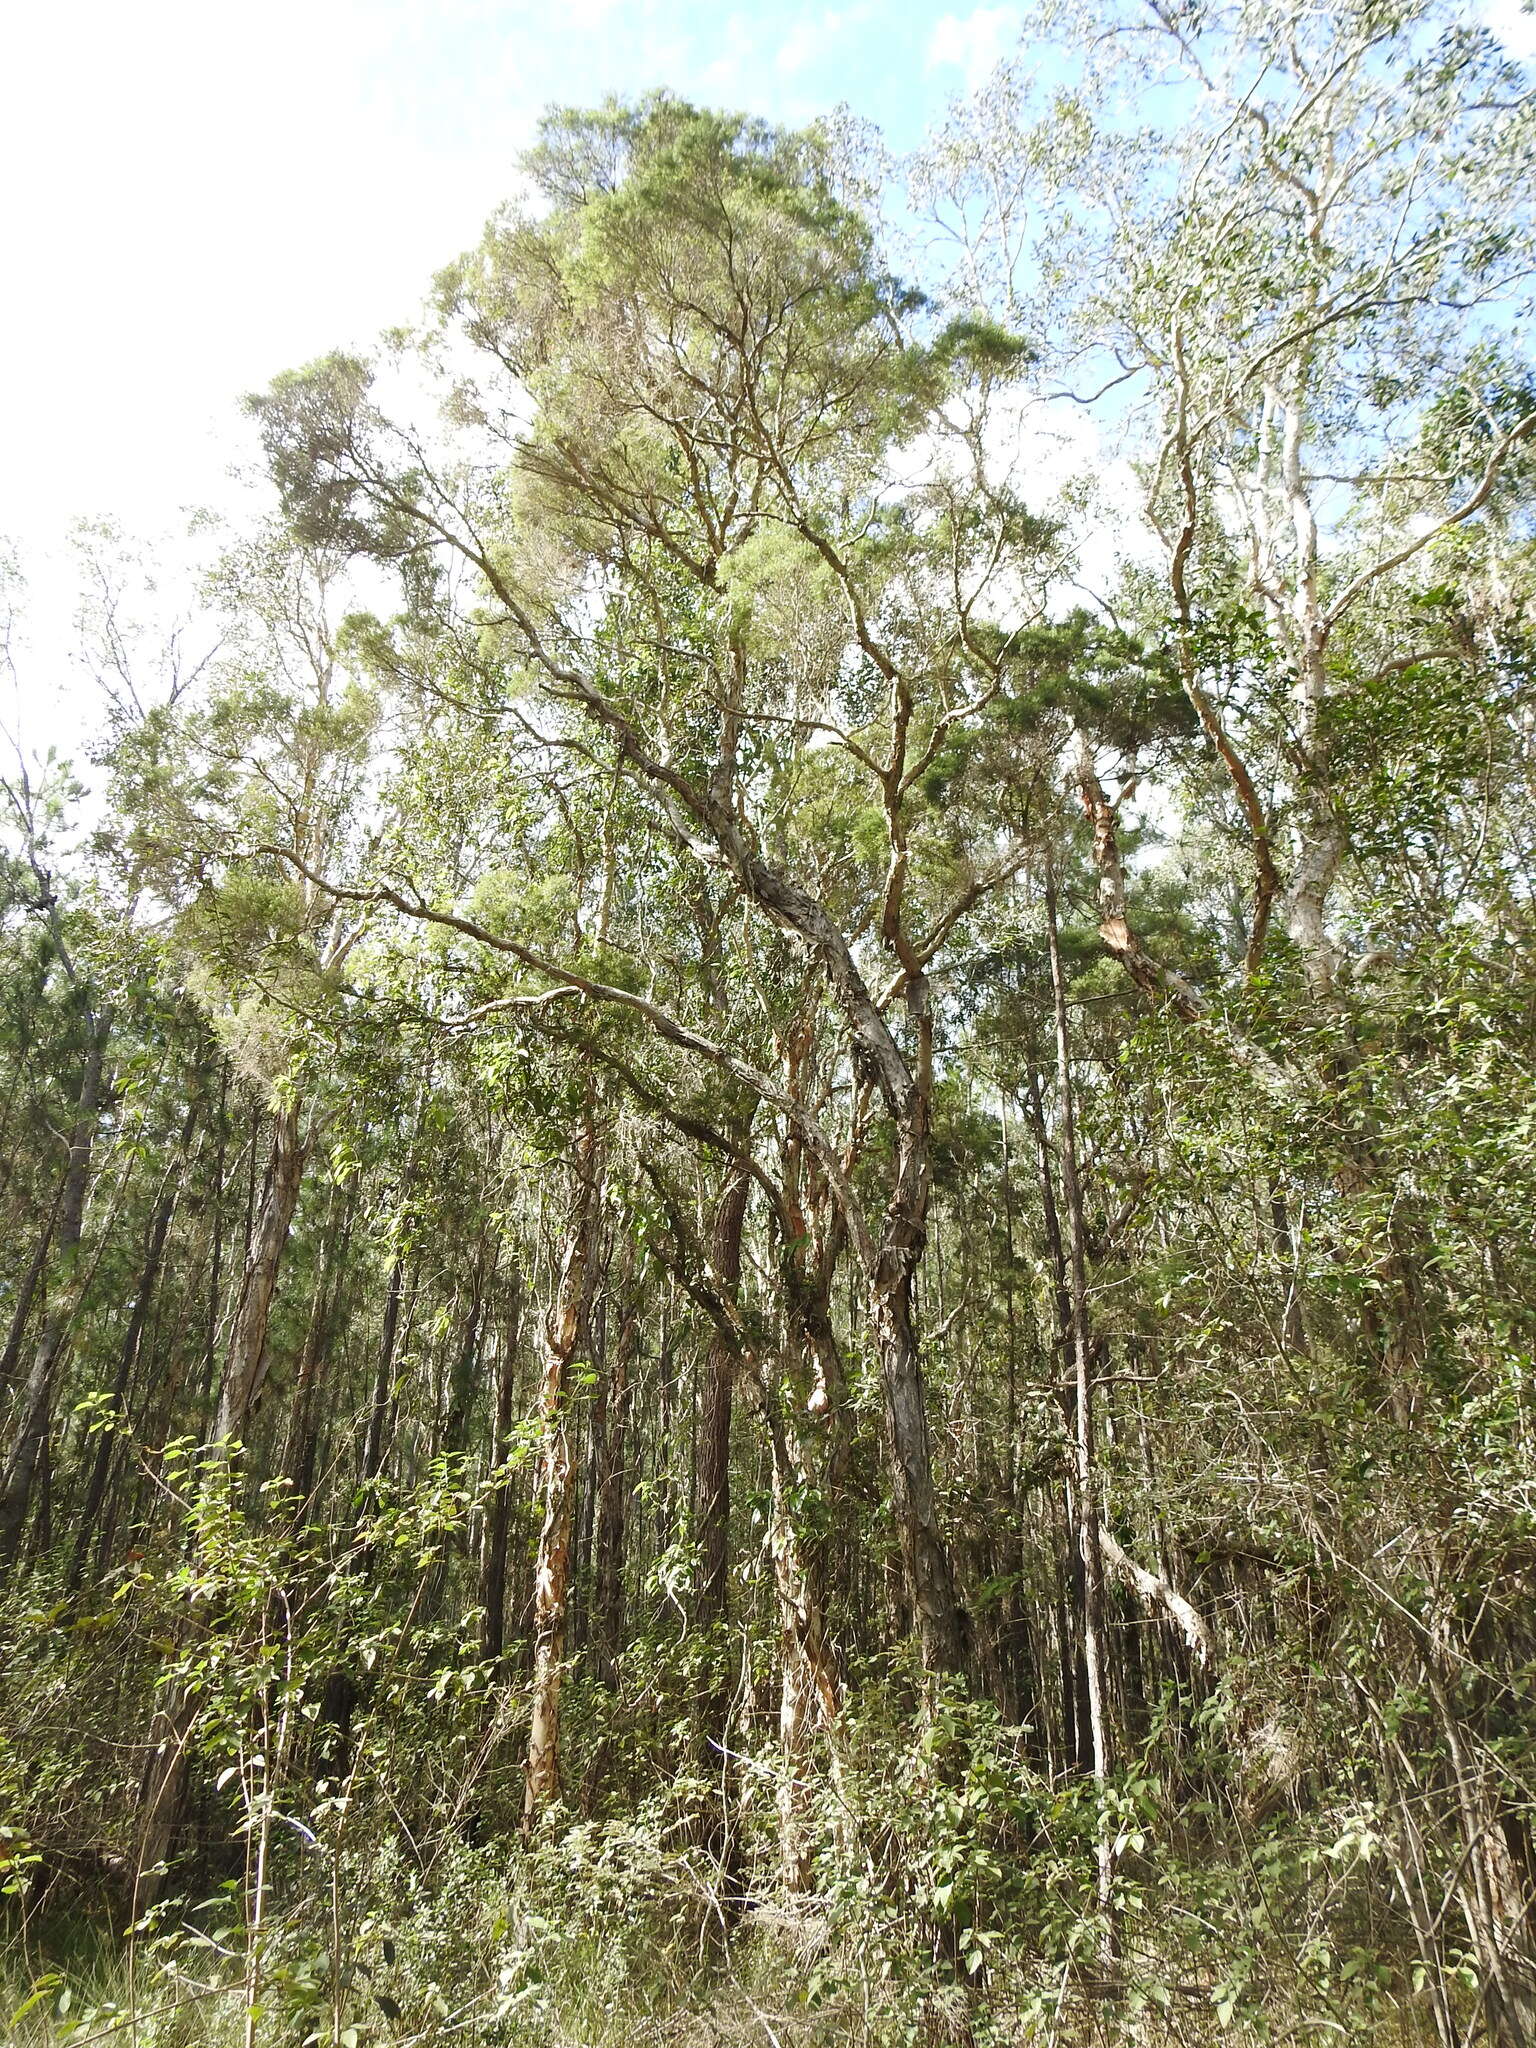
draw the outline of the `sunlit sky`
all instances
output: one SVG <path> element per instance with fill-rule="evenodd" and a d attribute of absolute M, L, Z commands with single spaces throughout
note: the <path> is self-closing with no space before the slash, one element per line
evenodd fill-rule
<path fill-rule="evenodd" d="M 71 520 L 109 515 L 145 536 L 174 524 L 182 507 L 228 498 L 227 465 L 245 451 L 236 400 L 278 370 L 412 316 L 436 268 L 469 243 L 512 181 L 512 165 L 546 103 L 580 104 L 663 85 L 697 99 L 796 122 L 846 101 L 903 147 L 1016 44 L 1016 8 L 940 0 L 725 6 L 680 0 L 265 0 L 256 7 L 201 0 L 11 0 L 0 16 L 0 534 L 17 548 L 33 589 L 35 615 L 26 673 L 40 722 L 68 663 L 59 612 L 60 547 Z M 1536 20 L 1513 0 L 1490 0 L 1488 15 L 1514 50 L 1536 54 Z"/>

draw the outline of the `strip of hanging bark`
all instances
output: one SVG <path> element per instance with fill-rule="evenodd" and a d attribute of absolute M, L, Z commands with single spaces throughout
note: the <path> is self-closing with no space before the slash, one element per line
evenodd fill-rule
<path fill-rule="evenodd" d="M 1215 1642 L 1208 1624 L 1189 1600 L 1166 1578 L 1142 1566 L 1125 1551 L 1105 1525 L 1101 1523 L 1098 1534 L 1101 1553 L 1132 1589 L 1151 1606 L 1162 1609 L 1179 1628 L 1190 1648 L 1204 1668 L 1211 1666 L 1215 1658 Z"/>
<path fill-rule="evenodd" d="M 1115 813 L 1100 782 L 1087 736 L 1079 732 L 1076 767 L 1083 808 L 1089 822 L 1098 877 L 1099 932 L 1110 952 L 1120 961 L 1133 981 L 1147 993 L 1167 999 L 1185 1022 L 1194 1023 L 1206 1015 L 1208 1004 L 1187 979 L 1149 954 L 1128 919 L 1126 874 L 1119 848 Z"/>

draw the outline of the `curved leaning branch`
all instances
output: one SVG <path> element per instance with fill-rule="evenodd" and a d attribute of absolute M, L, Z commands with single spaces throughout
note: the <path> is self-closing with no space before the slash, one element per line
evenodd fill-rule
<path fill-rule="evenodd" d="M 267 844 L 254 850 L 284 861 L 335 900 L 389 906 L 406 917 L 456 931 L 557 984 L 544 995 L 568 994 L 624 1009 L 642 1017 L 662 1039 L 704 1059 L 729 1075 L 795 1124 L 813 1150 L 848 1219 L 850 1232 L 861 1255 L 873 1260 L 872 1242 L 863 1212 L 838 1155 L 814 1117 L 760 1069 L 694 1029 L 647 997 L 594 979 L 455 912 L 441 910 L 388 884 L 359 888 L 334 882 L 310 868 L 293 850 Z"/>

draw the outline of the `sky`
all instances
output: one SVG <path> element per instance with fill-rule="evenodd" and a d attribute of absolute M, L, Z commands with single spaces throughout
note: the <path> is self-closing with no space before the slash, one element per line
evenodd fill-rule
<path fill-rule="evenodd" d="M 34 543 L 77 515 L 173 508 L 216 484 L 230 438 L 235 399 L 284 367 L 413 315 L 436 269 L 470 243 L 513 179 L 513 163 L 547 102 L 584 103 L 665 84 L 689 96 L 796 121 L 848 99 L 902 142 L 1012 44 L 1015 16 L 1005 5 L 958 14 L 931 0 L 724 9 L 690 0 L 271 0 L 251 9 L 204 0 L 12 0 L 0 38 L 0 271 L 9 308 L 0 326 L 0 533 Z"/>
<path fill-rule="evenodd" d="M 515 161 L 548 103 L 583 104 L 664 85 L 693 98 L 796 123 L 848 100 L 899 146 L 913 142 L 953 95 L 980 81 L 1017 40 L 1015 8 L 926 0 L 723 6 L 700 0 L 266 0 L 257 8 L 190 0 L 10 0 L 0 20 L 0 528 L 27 577 L 20 694 L 1 716 L 37 745 L 71 737 L 72 572 L 64 542 L 74 520 L 112 518 L 133 534 L 155 536 L 183 524 L 183 507 L 231 502 L 230 462 L 250 457 L 237 400 L 279 371 L 337 346 L 365 346 L 382 327 L 413 318 L 436 270 L 476 239 L 483 221 L 513 186 Z"/>
<path fill-rule="evenodd" d="M 437 268 L 469 244 L 513 183 L 515 159 L 547 103 L 582 104 L 663 85 L 692 98 L 796 123 L 846 100 L 902 148 L 1016 46 L 1018 9 L 956 0 L 712 5 L 706 0 L 265 0 L 256 8 L 199 0 L 11 0 L 0 14 L 0 531 L 28 576 L 31 624 L 20 709 L 33 740 L 52 739 L 68 696 L 68 610 L 63 540 L 74 519 L 110 517 L 146 537 L 176 526 L 184 507 L 230 501 L 229 464 L 249 452 L 237 400 L 278 371 L 337 346 L 364 346 L 384 326 L 412 318 Z M 1487 0 L 1489 14 L 1513 49 L 1536 54 L 1536 20 L 1514 0 Z"/>

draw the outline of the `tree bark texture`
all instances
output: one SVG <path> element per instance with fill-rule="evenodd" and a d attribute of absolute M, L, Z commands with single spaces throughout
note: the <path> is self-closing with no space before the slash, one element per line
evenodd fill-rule
<path fill-rule="evenodd" d="M 705 1362 L 699 1429 L 698 1470 L 699 1620 L 706 1625 L 725 1618 L 728 1610 L 730 1491 L 730 1438 L 737 1350 L 724 1330 L 715 1329 Z M 713 1225 L 712 1256 L 717 1283 L 728 1298 L 733 1298 L 740 1279 L 742 1235 L 750 1182 L 744 1169 L 732 1169 L 718 1202 Z"/>
<path fill-rule="evenodd" d="M 542 1334 L 539 1410 L 543 1431 L 539 1473 L 543 1510 L 536 1562 L 533 1613 L 534 1662 L 525 1785 L 525 1825 L 560 1796 L 560 1698 L 569 1592 L 573 1493 L 573 1472 L 567 1421 L 571 1368 L 577 1357 L 585 1313 L 586 1286 L 596 1208 L 598 1160 L 595 1132 L 589 1117 L 578 1136 L 574 1162 L 575 1187 L 553 1305 Z"/>
<path fill-rule="evenodd" d="M 61 1271 L 52 1306 L 45 1317 L 19 1403 L 20 1422 L 0 1488 L 0 1562 L 15 1559 L 38 1471 L 46 1451 L 57 1371 L 70 1329 L 76 1304 L 73 1289 L 65 1284 L 81 1241 L 93 1151 L 102 1099 L 103 1072 L 108 1028 L 104 1022 L 93 1029 L 86 1051 L 54 1239 Z"/>
<path fill-rule="evenodd" d="M 299 1200 L 308 1146 L 301 1140 L 298 1107 L 285 1104 L 274 1113 L 269 1167 L 259 1215 L 254 1225 L 229 1340 L 215 1428 L 216 1441 L 239 1440 L 247 1429 L 268 1373 L 268 1327 L 283 1252 Z"/>

